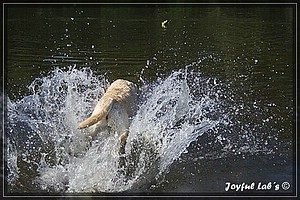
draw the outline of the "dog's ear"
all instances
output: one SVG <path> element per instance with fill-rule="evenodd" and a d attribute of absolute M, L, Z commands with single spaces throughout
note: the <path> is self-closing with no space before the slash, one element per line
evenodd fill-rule
<path fill-rule="evenodd" d="M 101 101 L 101 99 L 96 106 L 91 116 L 87 119 L 80 123 L 79 122 L 78 129 L 81 129 L 86 128 L 95 124 L 106 117 L 110 111 L 115 101 L 113 98 L 109 98 L 105 101 Z"/>

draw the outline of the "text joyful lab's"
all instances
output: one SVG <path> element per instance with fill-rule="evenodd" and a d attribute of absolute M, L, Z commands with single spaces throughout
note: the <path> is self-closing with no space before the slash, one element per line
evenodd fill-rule
<path fill-rule="evenodd" d="M 275 182 L 271 183 L 273 182 L 264 183 L 260 182 L 256 183 L 255 182 L 249 183 L 244 183 L 244 182 L 239 184 L 237 183 L 226 182 L 225 189 L 225 191 L 233 191 L 240 192 L 252 190 L 264 191 L 273 190 L 278 191 L 280 188 L 280 184 L 279 184 Z"/>

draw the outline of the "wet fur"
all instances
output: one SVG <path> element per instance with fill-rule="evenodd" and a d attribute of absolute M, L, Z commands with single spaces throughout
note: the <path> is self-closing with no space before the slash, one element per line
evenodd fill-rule
<path fill-rule="evenodd" d="M 78 124 L 78 128 L 81 129 L 90 127 L 90 134 L 91 136 L 95 135 L 100 132 L 101 129 L 109 127 L 112 129 L 110 130 L 117 132 L 119 135 L 120 145 L 120 154 L 124 154 L 125 152 L 126 138 L 127 140 L 129 129 L 129 117 L 133 115 L 136 106 L 137 96 L 137 89 L 135 84 L 129 81 L 121 79 L 118 79 L 112 83 L 96 105 L 92 114 L 90 117 Z"/>

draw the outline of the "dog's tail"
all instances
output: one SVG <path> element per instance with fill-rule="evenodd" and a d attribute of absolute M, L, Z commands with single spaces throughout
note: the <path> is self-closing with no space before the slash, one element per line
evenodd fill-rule
<path fill-rule="evenodd" d="M 78 124 L 78 129 L 81 129 L 86 128 L 95 124 L 107 116 L 107 115 L 111 109 L 114 102 L 114 100 L 113 98 L 109 98 L 107 101 L 103 102 L 100 101 L 96 106 L 91 116 L 82 122 Z"/>

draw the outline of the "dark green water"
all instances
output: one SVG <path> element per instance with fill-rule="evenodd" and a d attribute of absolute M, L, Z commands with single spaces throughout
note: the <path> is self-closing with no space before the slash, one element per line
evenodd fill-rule
<path fill-rule="evenodd" d="M 224 193 L 224 181 L 238 182 L 255 181 L 275 181 L 280 182 L 287 181 L 292 184 L 292 188 L 286 191 L 280 191 L 289 194 L 295 190 L 293 161 L 295 121 L 295 8 L 289 5 L 222 5 L 98 5 L 41 5 L 7 5 L 5 9 L 5 87 L 8 97 L 12 100 L 21 99 L 31 93 L 27 88 L 35 78 L 45 76 L 56 67 L 67 67 L 75 64 L 78 68 L 89 67 L 97 74 L 104 74 L 111 81 L 121 77 L 142 85 L 140 77 L 149 82 L 155 82 L 158 77 L 166 77 L 176 70 L 192 64 L 199 68 L 203 77 L 217 79 L 226 89 L 223 97 L 237 103 L 231 105 L 230 111 L 238 109 L 236 105 L 243 103 L 245 112 L 235 115 L 240 124 L 244 124 L 243 131 L 250 124 L 258 124 L 266 120 L 265 111 L 269 116 L 267 126 L 271 128 L 260 127 L 254 130 L 269 135 L 276 135 L 276 146 L 275 155 L 251 158 L 247 161 L 241 158 L 219 160 L 198 164 L 192 162 L 183 167 L 179 163 L 172 165 L 163 182 L 150 192 L 175 192 L 209 194 L 216 192 Z M 195 175 L 185 180 L 186 175 L 181 169 L 185 168 Z M 160 24 L 165 20 L 170 20 L 165 28 Z M 259 170 L 254 178 L 246 175 Z M 202 169 L 208 168 L 213 169 L 204 175 Z M 264 167 L 255 165 L 256 162 L 262 163 L 261 159 L 265 163 Z M 224 172 L 215 166 L 224 166 Z M 267 191 L 276 195 L 276 191 Z M 232 131 L 238 133 L 233 126 Z"/>

